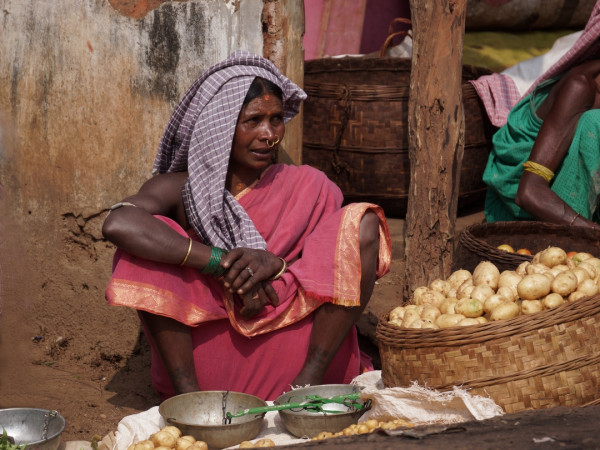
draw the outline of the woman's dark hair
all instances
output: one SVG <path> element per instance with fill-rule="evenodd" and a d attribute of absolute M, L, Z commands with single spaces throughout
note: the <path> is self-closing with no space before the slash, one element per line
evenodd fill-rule
<path fill-rule="evenodd" d="M 279 86 L 272 82 L 266 79 L 259 77 L 255 77 L 251 85 L 243 102 L 243 106 L 247 105 L 250 102 L 256 98 L 268 93 L 276 96 L 279 100 L 283 102 L 283 92 Z"/>

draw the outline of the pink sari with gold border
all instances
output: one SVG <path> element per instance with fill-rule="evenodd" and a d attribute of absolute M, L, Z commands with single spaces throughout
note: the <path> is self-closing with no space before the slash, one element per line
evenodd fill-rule
<path fill-rule="evenodd" d="M 236 197 L 268 244 L 267 250 L 292 262 L 283 276 L 272 284 L 281 300 L 278 307 L 267 305 L 259 315 L 247 321 L 239 315 L 239 299 L 223 290 L 219 281 L 194 269 L 144 260 L 118 250 L 115 255 L 113 274 L 106 291 L 108 304 L 130 307 L 173 318 L 191 327 L 196 367 L 200 386 L 205 390 L 225 389 L 249 393 L 265 399 L 273 399 L 287 390 L 304 363 L 312 326 L 312 312 L 324 302 L 353 307 L 360 303 L 360 278 L 361 270 L 358 235 L 361 218 L 368 209 L 380 217 L 380 246 L 377 275 L 382 276 L 388 271 L 391 260 L 391 240 L 383 212 L 380 207 L 364 202 L 341 207 L 343 198 L 339 188 L 321 172 L 311 167 L 277 164 L 269 168 L 258 182 L 241 193 Z M 340 349 L 326 376 L 327 383 L 346 383 L 359 374 L 360 358 L 355 329 Z M 173 395 L 172 386 L 157 354 L 153 351 L 153 384 L 163 398 Z M 164 217 L 158 217 L 183 235 L 189 235 L 176 222 Z"/>

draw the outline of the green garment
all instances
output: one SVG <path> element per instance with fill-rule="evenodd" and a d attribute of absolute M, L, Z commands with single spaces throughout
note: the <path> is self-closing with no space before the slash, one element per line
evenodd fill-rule
<path fill-rule="evenodd" d="M 532 94 L 522 100 L 513 108 L 508 116 L 507 123 L 497 131 L 493 137 L 493 147 L 482 179 L 488 186 L 485 204 L 485 214 L 487 222 L 523 220 L 532 220 L 532 216 L 515 204 L 515 199 L 523 168 L 522 164 L 528 160 L 535 140 L 543 121 L 537 116 L 536 111 L 539 106 L 546 98 L 552 86 L 558 80 L 554 79 L 539 85 Z M 594 214 L 600 192 L 600 109 L 586 111 L 578 122 L 573 140 L 563 161 L 550 184 L 551 189 L 567 204 L 583 217 L 597 221 Z"/>

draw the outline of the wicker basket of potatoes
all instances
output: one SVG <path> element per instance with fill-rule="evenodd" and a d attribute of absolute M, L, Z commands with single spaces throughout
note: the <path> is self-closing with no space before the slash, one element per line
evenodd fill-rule
<path fill-rule="evenodd" d="M 508 412 L 557 406 L 576 406 L 598 402 L 600 394 L 600 259 L 582 251 L 569 258 L 561 247 L 549 247 L 533 255 L 532 261 L 524 261 L 514 270 L 501 270 L 489 261 L 479 261 L 472 273 L 460 268 L 444 280 L 435 280 L 428 285 L 415 289 L 408 303 L 395 308 L 379 320 L 377 332 L 382 368 L 382 380 L 387 387 L 408 386 L 414 381 L 438 390 L 450 390 L 454 385 L 469 389 L 472 393 L 491 397 Z"/>

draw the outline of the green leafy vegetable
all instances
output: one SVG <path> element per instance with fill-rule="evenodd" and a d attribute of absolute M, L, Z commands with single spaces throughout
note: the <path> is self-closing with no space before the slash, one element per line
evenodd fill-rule
<path fill-rule="evenodd" d="M 14 444 L 8 437 L 6 429 L 3 428 L 3 432 L 1 437 L 0 438 L 0 450 L 21 450 L 25 449 L 26 445 L 27 444 L 20 445 Z"/>

